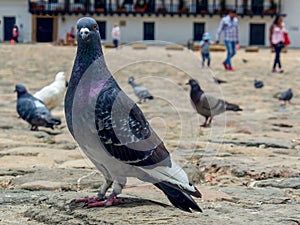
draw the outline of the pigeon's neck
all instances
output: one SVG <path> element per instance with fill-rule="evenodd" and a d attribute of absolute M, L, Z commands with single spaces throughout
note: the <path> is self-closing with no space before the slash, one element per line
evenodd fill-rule
<path fill-rule="evenodd" d="M 30 94 L 27 92 L 21 92 L 19 93 L 18 91 L 17 96 L 17 98 L 22 98 L 27 96 Z"/>
<path fill-rule="evenodd" d="M 195 85 L 191 87 L 191 91 L 190 96 L 193 101 L 194 102 L 199 100 L 201 96 L 204 92 L 203 91 L 200 87 L 201 86 L 196 85 L 198 86 Z"/>
<path fill-rule="evenodd" d="M 102 49 L 100 45 L 89 45 L 91 46 L 85 45 L 78 45 L 76 57 L 74 63 L 72 74 L 72 76 L 70 80 L 70 86 L 77 86 L 78 83 L 81 78 L 87 69 L 97 60 L 104 60 Z"/>
<path fill-rule="evenodd" d="M 132 87 L 134 87 L 139 86 L 133 81 L 130 83 Z"/>

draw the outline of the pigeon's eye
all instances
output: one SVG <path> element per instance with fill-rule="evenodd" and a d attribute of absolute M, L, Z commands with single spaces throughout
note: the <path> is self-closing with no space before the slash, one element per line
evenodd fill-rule
<path fill-rule="evenodd" d="M 93 26 L 93 30 L 96 30 L 97 29 L 97 25 L 96 24 Z"/>

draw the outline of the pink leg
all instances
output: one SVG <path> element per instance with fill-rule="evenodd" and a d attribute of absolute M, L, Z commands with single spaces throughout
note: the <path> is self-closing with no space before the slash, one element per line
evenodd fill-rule
<path fill-rule="evenodd" d="M 123 203 L 123 200 L 121 199 L 117 199 L 115 194 L 113 193 L 112 193 L 107 200 L 98 201 L 94 202 L 88 203 L 87 208 L 98 207 L 105 206 L 103 207 L 108 207 L 114 205 L 118 205 Z"/>
<path fill-rule="evenodd" d="M 206 127 L 207 125 L 208 118 L 206 118 L 204 123 L 201 125 L 199 126 L 202 127 Z"/>

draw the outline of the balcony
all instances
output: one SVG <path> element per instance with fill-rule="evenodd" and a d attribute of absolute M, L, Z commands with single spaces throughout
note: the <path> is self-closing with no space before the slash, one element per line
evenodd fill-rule
<path fill-rule="evenodd" d="M 203 16 L 207 15 L 211 16 L 216 15 L 225 15 L 232 9 L 236 9 L 238 16 L 263 16 L 267 15 L 272 16 L 281 12 L 281 0 L 274 1 L 240 0 L 228 0 L 228 2 L 232 4 L 226 4 L 226 1 L 222 0 L 216 1 L 218 0 L 125 0 L 120 4 L 120 0 L 83 0 L 79 1 L 63 0 L 58 1 L 29 0 L 29 12 L 33 14 L 51 15 L 66 14 L 99 15 L 103 14 L 106 15 L 112 15 L 116 14 L 121 15 L 154 15 L 180 15 L 178 16 L 185 15 L 189 16 L 192 15 L 196 16 L 200 15 Z"/>

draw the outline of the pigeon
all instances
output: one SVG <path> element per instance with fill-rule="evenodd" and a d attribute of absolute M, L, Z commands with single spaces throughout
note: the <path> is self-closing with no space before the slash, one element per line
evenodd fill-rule
<path fill-rule="evenodd" d="M 155 98 L 149 93 L 148 89 L 143 86 L 136 84 L 134 80 L 134 77 L 130 76 L 132 77 L 129 77 L 128 82 L 132 87 L 136 96 L 137 96 L 139 100 L 138 102 L 141 103 L 143 101 L 145 102 L 147 99 L 152 100 Z"/>
<path fill-rule="evenodd" d="M 242 58 L 243 63 L 247 63 L 248 61 L 248 60 L 243 58 L 243 60 Z"/>
<path fill-rule="evenodd" d="M 64 98 L 65 93 L 68 83 L 65 76 L 64 72 L 59 72 L 58 74 L 57 72 L 55 79 L 52 83 L 47 86 L 44 87 L 40 90 L 36 92 L 33 96 L 43 101 L 49 110 L 52 110 L 62 103 Z"/>
<path fill-rule="evenodd" d="M 242 111 L 242 110 L 238 105 L 229 103 L 223 100 L 215 98 L 215 97 L 211 95 L 204 92 L 201 88 L 197 80 L 193 79 L 190 79 L 188 83 L 186 83 L 186 85 L 190 85 L 191 87 L 190 95 L 192 104 L 196 111 L 201 115 L 205 117 L 205 121 L 201 126 L 201 127 L 205 127 L 211 124 L 211 122 L 214 116 L 222 113 L 229 110 L 234 111 Z"/>
<path fill-rule="evenodd" d="M 219 79 L 215 77 L 213 77 L 215 83 L 219 84 L 226 83 L 227 83 L 227 81 Z"/>
<path fill-rule="evenodd" d="M 284 104 L 288 103 L 287 102 L 291 103 L 290 100 L 292 99 L 293 95 L 292 89 L 290 88 L 286 91 L 281 93 L 281 95 L 277 98 L 280 100 L 284 101 Z"/>
<path fill-rule="evenodd" d="M 104 176 L 105 181 L 96 197 L 77 199 L 74 203 L 83 202 L 88 207 L 110 206 L 124 203 L 124 199 L 117 198 L 126 183 L 127 177 L 135 177 L 143 181 L 152 183 L 163 192 L 175 207 L 188 212 L 194 211 L 203 212 L 191 196 L 200 198 L 201 194 L 194 185 L 190 184 L 187 175 L 180 166 L 173 161 L 163 142 L 151 127 L 141 110 L 134 101 L 125 94 L 109 71 L 104 58 L 98 26 L 96 21 L 89 17 L 82 17 L 77 22 L 77 51 L 65 99 L 65 112 L 68 129 L 75 140 L 86 155 Z M 111 193 L 106 199 L 105 194 L 112 185 L 113 189 Z"/>
<path fill-rule="evenodd" d="M 265 84 L 261 81 L 259 81 L 255 79 L 254 82 L 254 87 L 257 88 L 262 88 L 264 85 Z"/>
<path fill-rule="evenodd" d="M 31 130 L 35 131 L 38 130 L 39 125 L 40 126 L 48 127 L 52 129 L 53 129 L 54 125 L 60 125 L 61 123 L 60 119 L 53 117 L 48 109 L 42 101 L 36 98 L 30 94 L 22 84 L 17 84 L 15 88 L 15 92 L 17 92 L 17 112 L 22 119 L 28 122 L 31 126 Z"/>

